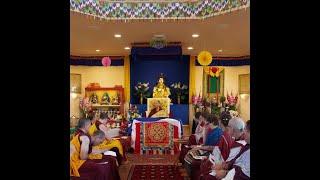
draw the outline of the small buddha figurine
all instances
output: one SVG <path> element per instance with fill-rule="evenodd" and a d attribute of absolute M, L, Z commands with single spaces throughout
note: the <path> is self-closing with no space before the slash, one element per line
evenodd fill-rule
<path fill-rule="evenodd" d="M 98 102 L 98 98 L 97 94 L 93 93 L 90 97 L 90 102 L 93 104 L 97 104 Z"/>
<path fill-rule="evenodd" d="M 164 83 L 164 77 L 162 73 L 161 74 L 159 77 L 158 83 L 157 84 L 153 89 L 153 98 L 167 98 L 169 97 L 171 93 L 170 94 L 170 90 Z"/>
<path fill-rule="evenodd" d="M 101 104 L 109 104 L 110 102 L 110 98 L 108 94 L 109 93 L 104 93 L 101 99 Z"/>

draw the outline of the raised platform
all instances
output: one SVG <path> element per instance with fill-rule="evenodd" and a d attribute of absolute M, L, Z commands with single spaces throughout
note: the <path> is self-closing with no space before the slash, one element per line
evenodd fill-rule
<path fill-rule="evenodd" d="M 181 120 L 184 126 L 189 124 L 189 104 L 172 104 L 171 106 L 170 104 L 170 108 L 171 114 L 174 116 L 171 118 Z M 147 104 L 133 104 L 136 105 L 139 111 L 139 112 L 144 114 L 145 111 L 147 111 Z"/>

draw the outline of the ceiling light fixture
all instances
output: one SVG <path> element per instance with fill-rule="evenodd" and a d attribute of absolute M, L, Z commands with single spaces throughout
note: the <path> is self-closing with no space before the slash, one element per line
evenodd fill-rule
<path fill-rule="evenodd" d="M 192 34 L 193 39 L 194 38 L 198 38 L 199 36 L 199 34 Z"/>
<path fill-rule="evenodd" d="M 154 35 L 150 42 L 150 46 L 154 48 L 159 49 L 166 47 L 167 45 L 166 37 L 163 35 Z"/>
<path fill-rule="evenodd" d="M 117 38 L 121 38 L 122 37 L 121 34 L 115 34 L 114 37 Z"/>
<path fill-rule="evenodd" d="M 126 47 L 123 49 L 127 50 L 130 50 L 130 47 Z"/>
<path fill-rule="evenodd" d="M 97 48 L 96 52 L 100 52 L 99 48 L 98 50 Z"/>
<path fill-rule="evenodd" d="M 186 49 L 190 50 L 193 50 L 193 47 L 189 47 Z"/>
<path fill-rule="evenodd" d="M 224 50 L 220 49 L 219 48 L 218 52 L 222 52 Z"/>

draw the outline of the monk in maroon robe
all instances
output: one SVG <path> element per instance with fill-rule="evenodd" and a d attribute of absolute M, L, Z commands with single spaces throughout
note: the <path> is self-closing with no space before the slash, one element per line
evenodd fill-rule
<path fill-rule="evenodd" d="M 195 131 L 198 134 L 196 135 L 192 134 L 189 138 L 188 145 L 183 145 L 181 146 L 181 150 L 179 156 L 179 161 L 182 163 L 184 163 L 184 159 L 190 149 L 191 150 L 195 145 L 199 145 L 204 143 L 203 141 L 203 137 L 200 137 L 198 143 L 197 142 L 197 138 L 196 136 L 204 135 L 204 132 L 205 124 L 208 118 L 209 114 L 210 113 L 204 112 L 202 112 L 199 116 L 199 121 Z"/>
<path fill-rule="evenodd" d="M 228 158 L 227 162 L 217 163 L 212 166 L 213 171 L 211 174 L 207 174 L 203 176 L 203 180 L 217 180 L 226 177 L 227 173 L 231 171 L 232 170 L 234 171 L 233 178 L 235 180 L 249 180 L 250 178 L 250 121 L 247 121 L 246 130 L 245 128 L 244 137 L 245 141 L 247 144 L 241 147 L 241 149 L 237 155 L 233 158 Z"/>
<path fill-rule="evenodd" d="M 215 116 L 213 115 L 209 115 L 207 120 L 206 121 L 207 125 L 204 127 L 206 128 L 204 132 L 204 138 L 203 138 L 205 143 L 204 145 L 200 147 L 196 147 L 191 150 L 192 151 L 202 156 L 208 156 L 213 149 L 213 147 L 217 145 L 221 139 L 222 134 L 222 130 L 219 126 L 218 128 L 219 123 L 219 119 Z M 185 157 L 185 161 L 189 163 L 184 164 L 188 172 L 193 180 L 198 179 L 199 179 L 200 175 L 201 175 L 201 171 L 200 167 L 203 161 L 201 160 L 193 159 L 189 152 Z M 216 137 L 217 139 L 210 137 L 207 136 L 212 132 L 214 133 L 215 130 L 216 132 Z M 202 153 L 199 151 L 201 149 Z M 207 142 L 206 138 L 207 139 L 209 140 Z M 212 138 L 211 139 L 211 140 L 208 139 Z"/>
<path fill-rule="evenodd" d="M 220 121 L 221 125 L 221 128 L 225 129 L 224 130 L 224 132 L 220 139 L 218 144 L 207 159 L 202 162 L 200 168 L 201 176 L 207 174 L 211 172 L 211 168 L 215 161 L 221 162 L 222 161 L 226 161 L 230 155 L 230 151 L 231 149 L 244 146 L 245 142 L 241 142 L 241 140 L 243 140 L 244 133 L 244 129 L 245 125 L 242 119 L 238 118 L 234 118 L 229 121 L 221 117 Z"/>
<path fill-rule="evenodd" d="M 105 148 L 109 148 L 110 151 L 114 151 L 117 155 L 118 164 L 127 163 L 126 159 L 127 161 L 126 155 L 123 149 L 123 145 L 124 145 L 120 140 L 112 139 L 112 137 L 109 137 L 107 134 L 109 130 L 105 125 L 107 123 L 108 117 L 106 113 L 100 113 L 100 119 L 96 120 L 90 127 L 89 130 L 89 135 L 93 134 L 96 130 L 100 130 L 104 132 L 106 135 L 106 140 L 103 142 L 106 143 L 106 144 L 103 149 Z"/>
<path fill-rule="evenodd" d="M 120 178 L 118 170 L 117 160 L 111 156 L 107 156 L 103 155 L 101 150 L 93 150 L 92 147 L 101 143 L 104 139 L 105 135 L 102 131 L 96 131 L 91 138 L 87 133 L 90 126 L 90 120 L 84 119 L 79 121 L 79 127 L 72 140 L 70 146 L 71 150 L 70 155 L 70 174 L 73 180 L 74 179 L 101 180 L 119 180 Z"/>

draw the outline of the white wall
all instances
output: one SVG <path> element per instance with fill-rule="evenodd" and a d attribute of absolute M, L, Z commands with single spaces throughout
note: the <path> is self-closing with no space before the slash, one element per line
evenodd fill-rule
<path fill-rule="evenodd" d="M 116 85 L 122 85 L 124 88 L 124 66 L 112 66 L 108 67 L 98 66 L 70 66 L 70 73 L 82 74 L 81 75 L 81 96 L 83 97 L 85 94 L 85 86 L 86 88 L 89 83 L 99 83 L 101 87 L 113 87 Z M 75 98 L 70 97 L 70 116 L 74 115 L 79 118 L 79 97 Z"/>
<path fill-rule="evenodd" d="M 238 66 L 230 67 L 226 66 L 222 68 L 224 68 L 225 75 L 224 86 L 224 93 L 225 97 L 227 94 L 227 90 L 230 94 L 232 90 L 234 96 L 239 90 L 239 75 L 242 74 L 246 74 L 250 73 L 250 67 L 251 66 L 248 65 L 244 66 Z M 239 96 L 239 110 L 243 119 L 245 120 L 249 120 L 250 118 L 250 95 L 243 95 Z M 195 79 L 196 93 L 197 95 L 201 92 L 202 95 L 202 85 L 203 71 L 203 67 L 201 66 L 196 66 Z"/>

